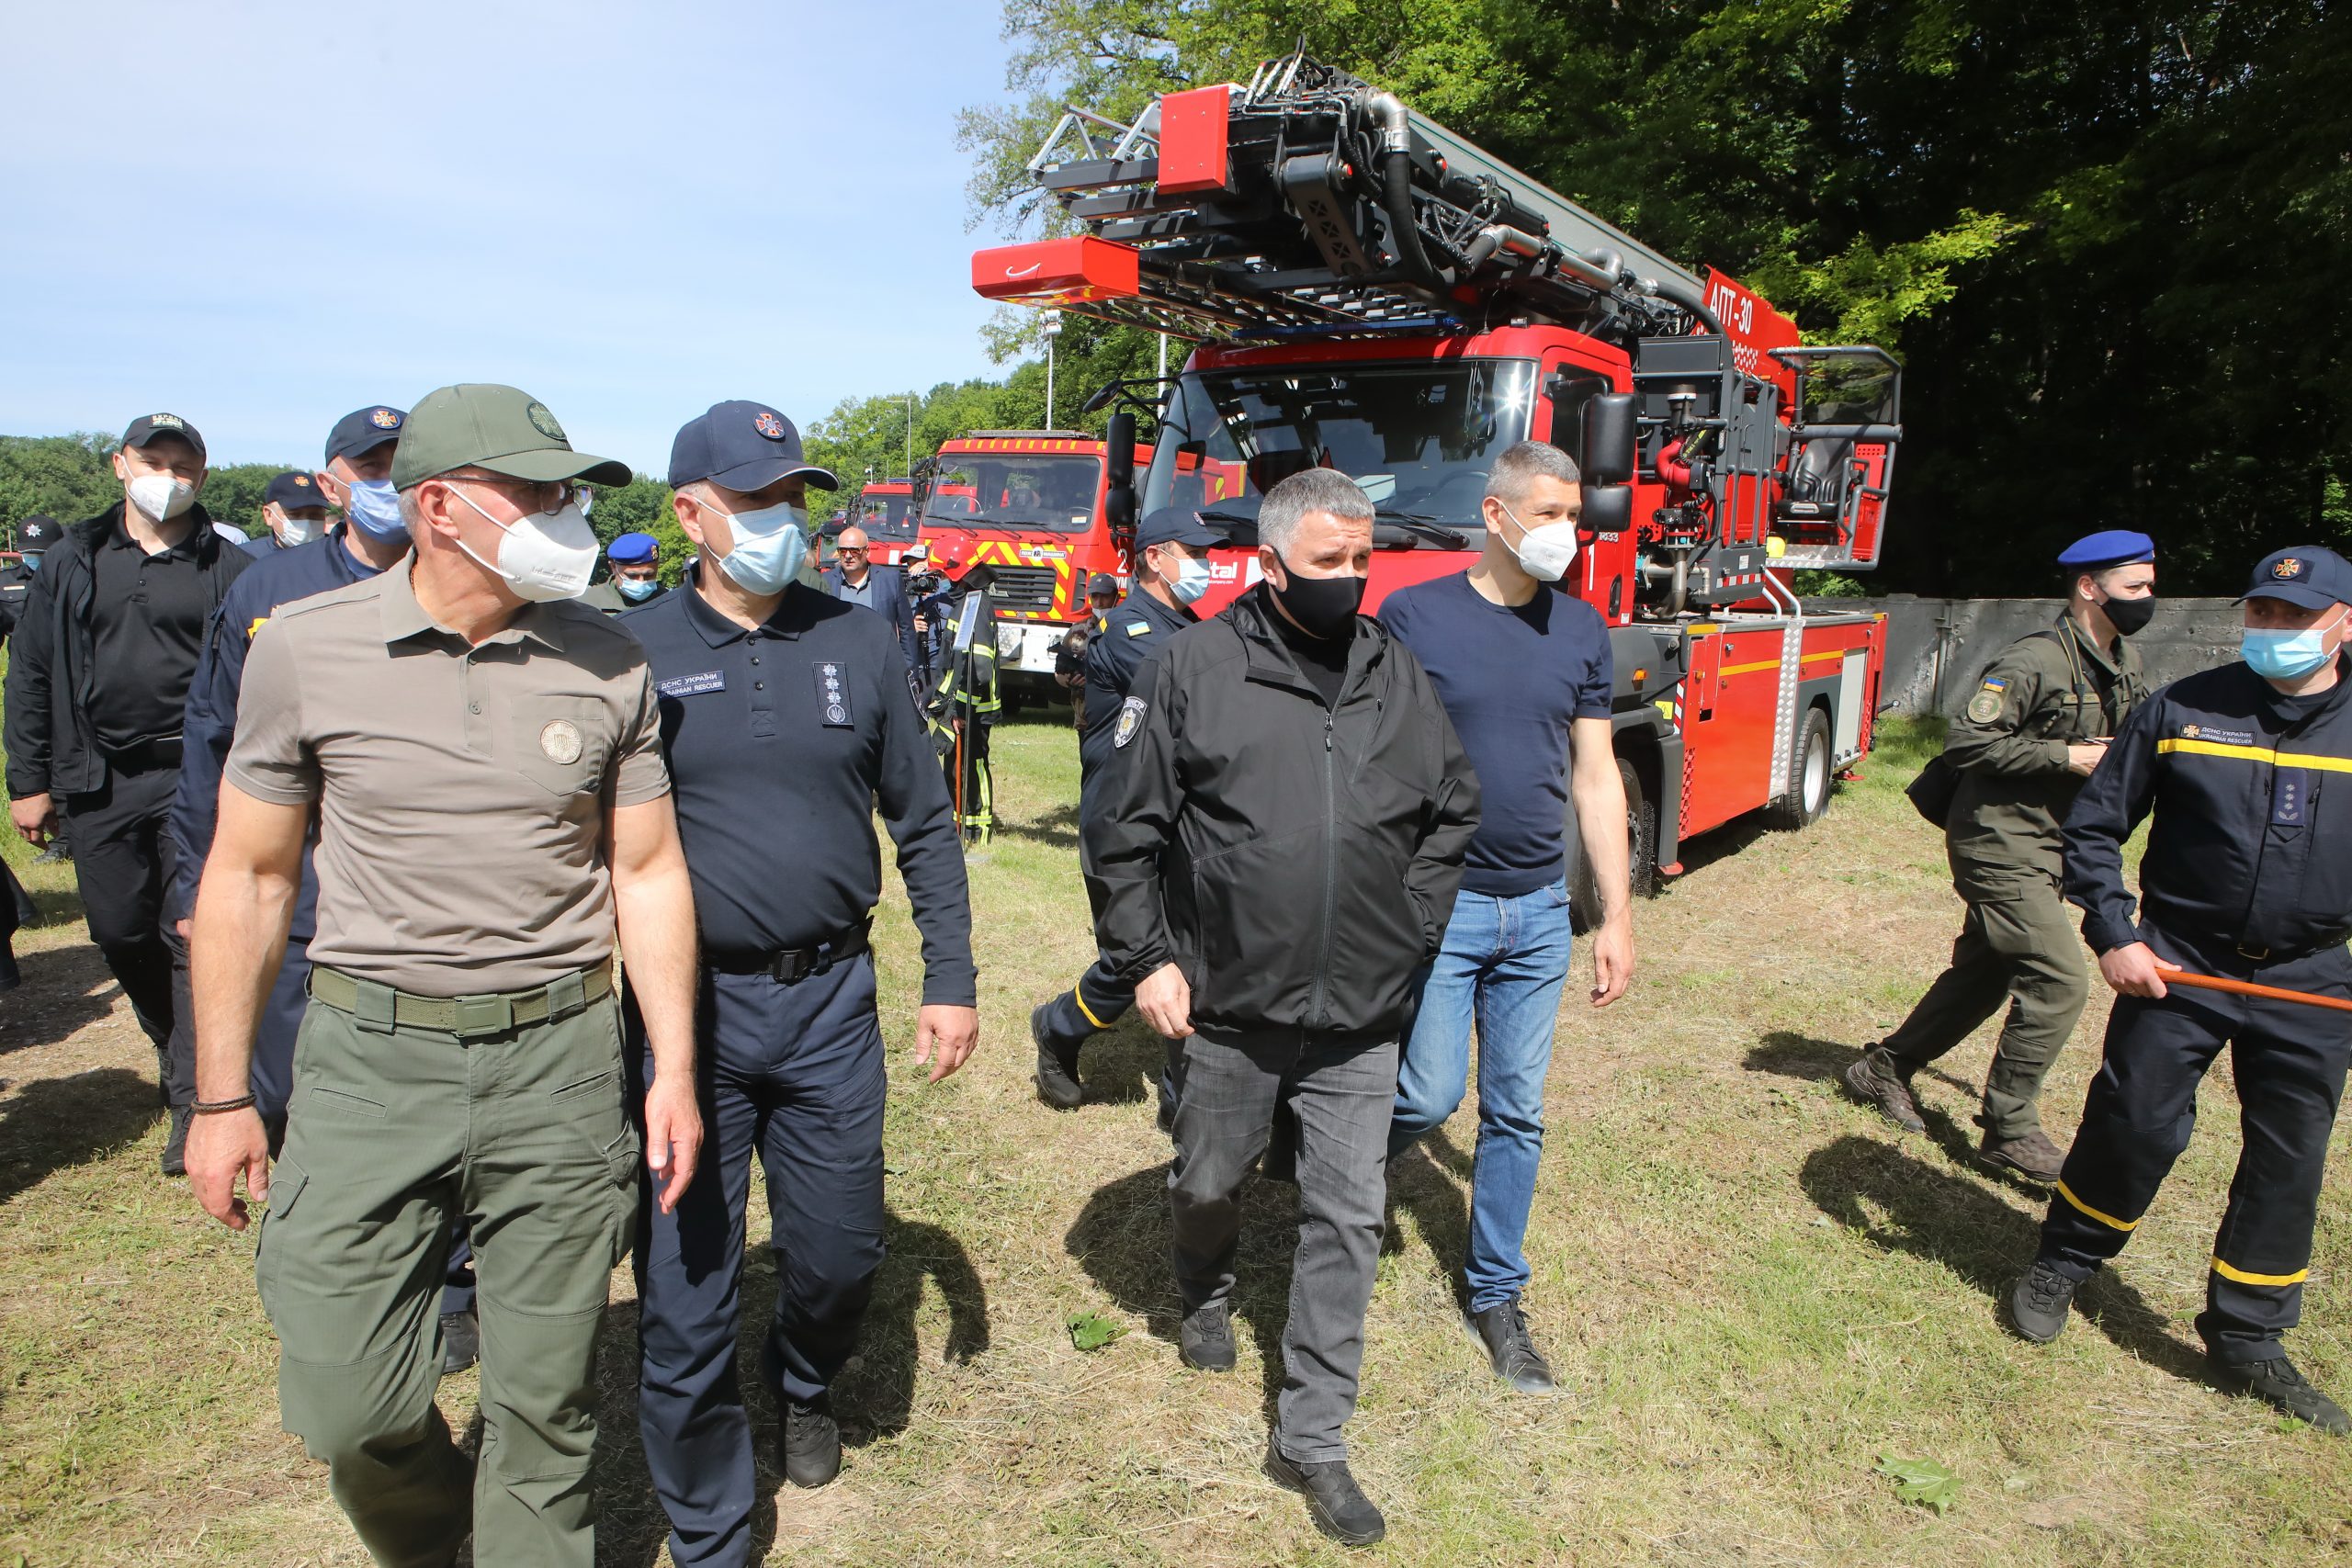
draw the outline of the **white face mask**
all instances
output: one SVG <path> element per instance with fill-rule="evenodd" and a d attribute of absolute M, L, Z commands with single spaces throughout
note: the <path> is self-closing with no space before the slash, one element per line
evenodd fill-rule
<path fill-rule="evenodd" d="M 462 491 L 456 491 L 470 507 L 503 532 L 496 563 L 484 561 L 461 541 L 458 547 L 468 557 L 503 579 L 522 599 L 543 603 L 576 598 L 587 589 L 598 551 L 596 537 L 576 502 L 554 514 L 531 513 L 511 524 L 498 522 Z"/>
<path fill-rule="evenodd" d="M 281 518 L 278 537 L 280 545 L 286 547 L 298 547 L 318 537 L 321 524 L 311 520 L 287 515 Z"/>
<path fill-rule="evenodd" d="M 1498 504 L 1521 531 L 1521 539 L 1510 547 L 1521 568 L 1534 580 L 1548 582 L 1561 581 L 1573 562 L 1578 547 L 1577 525 L 1572 522 L 1549 523 L 1531 529 L 1520 520 L 1510 507 L 1498 499 Z"/>
<path fill-rule="evenodd" d="M 166 474 L 146 474 L 129 480 L 128 493 L 132 505 L 146 518 L 158 523 L 185 513 L 194 502 L 195 490 L 191 483 Z"/>

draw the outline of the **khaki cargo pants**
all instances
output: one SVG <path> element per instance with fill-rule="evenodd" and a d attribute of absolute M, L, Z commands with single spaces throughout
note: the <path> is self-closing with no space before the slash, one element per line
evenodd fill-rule
<path fill-rule="evenodd" d="M 311 999 L 298 1038 L 288 1138 L 273 1173 L 257 1251 L 257 1285 L 281 1344 L 279 1387 L 284 1427 L 329 1467 L 330 1489 L 375 1560 L 388 1568 L 445 1568 L 470 1531 L 477 1562 L 505 1568 L 592 1568 L 596 1508 L 589 1472 L 595 1431 L 595 1350 L 609 1278 L 634 1230 L 640 1142 L 624 1111 L 616 1001 L 581 1002 L 573 981 L 546 1021 L 482 1033 L 394 1026 L 389 990 L 362 982 L 356 1013 Z M 480 1287 L 482 1431 L 478 1466 L 458 1449 L 435 1401 L 441 1355 L 437 1304 L 453 1224 L 469 1217 Z"/>

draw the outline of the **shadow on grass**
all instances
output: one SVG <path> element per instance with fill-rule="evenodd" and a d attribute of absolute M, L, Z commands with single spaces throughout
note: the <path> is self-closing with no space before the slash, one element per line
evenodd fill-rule
<path fill-rule="evenodd" d="M 1442 1129 L 1426 1134 L 1393 1163 L 1387 1183 L 1390 1210 L 1401 1209 L 1412 1215 L 1420 1237 L 1451 1288 L 1459 1307 L 1467 1307 L 1468 1296 L 1464 1274 L 1470 1214 L 1464 1190 L 1473 1177 L 1473 1158 L 1452 1142 Z M 1384 1251 L 1401 1252 L 1401 1239 L 1392 1220 L 1384 1235 Z"/>
<path fill-rule="evenodd" d="M 887 1250 L 861 1329 L 857 1354 L 836 1378 L 831 1391 L 845 1448 L 854 1451 L 907 1428 L 922 1365 L 916 1325 L 926 1278 L 938 1287 L 950 1317 L 943 1360 L 961 1365 L 989 1348 L 990 1331 L 984 1285 L 960 1241 L 942 1227 L 890 1213 L 886 1220 Z M 638 1305 L 622 1302 L 607 1308 L 600 1343 L 600 1403 L 596 1468 L 601 1502 L 598 1562 L 638 1568 L 656 1562 L 671 1529 L 647 1471 L 638 1416 Z M 779 1492 L 791 1495 L 777 1461 L 777 1402 L 759 1371 L 761 1348 L 773 1320 L 777 1287 L 775 1250 L 762 1245 L 746 1250 L 736 1352 L 740 1391 L 753 1434 L 754 1474 L 751 1562 L 765 1562 L 777 1534 Z"/>
<path fill-rule="evenodd" d="M 1092 1036 L 1081 1050 L 1080 1074 L 1085 1092 L 1084 1104 L 1130 1104 L 1158 1095 L 1160 1077 L 1169 1062 L 1169 1043 L 1137 1016 L 1131 1012 L 1111 1030 Z"/>
<path fill-rule="evenodd" d="M 1001 822 L 996 830 L 999 836 L 1035 841 L 1055 849 L 1076 850 L 1080 843 L 1078 807 L 1073 801 L 1053 807 L 1033 820 L 1024 821 L 1007 820 Z"/>
<path fill-rule="evenodd" d="M 84 942 L 17 955 L 23 983 L 0 999 L 0 1055 L 61 1042 L 111 1013 L 114 982 L 98 950 Z"/>
<path fill-rule="evenodd" d="M 124 1068 L 107 1067 L 56 1078 L 37 1079 L 25 1083 L 0 1105 L 0 1203 L 5 1203 L 60 1170 L 107 1157 L 144 1134 L 159 1119 L 152 1081 Z"/>
<path fill-rule="evenodd" d="M 1802 1166 L 1799 1181 L 1815 1206 L 1833 1220 L 1860 1232 L 1877 1246 L 1940 1262 L 2002 1309 L 2007 1291 L 2035 1256 L 2039 1238 L 2038 1223 L 1959 1174 L 1938 1168 L 1875 1138 L 1849 1134 L 1813 1152 Z M 2133 1289 L 2105 1270 L 2084 1288 L 2077 1306 L 2116 1345 L 2175 1376 L 2203 1382 L 2204 1358 L 2166 1331 L 2171 1321 Z"/>

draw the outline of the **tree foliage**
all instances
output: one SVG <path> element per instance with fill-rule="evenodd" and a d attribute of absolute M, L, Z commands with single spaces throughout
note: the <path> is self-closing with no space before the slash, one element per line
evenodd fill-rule
<path fill-rule="evenodd" d="M 15 547 L 14 525 L 24 517 L 40 514 L 72 525 L 96 515 L 122 500 L 122 487 L 110 466 L 119 438 L 96 433 L 78 433 L 71 435 L 42 437 L 0 436 L 0 524 L 6 525 L 7 547 Z M 211 468 L 198 499 L 215 521 L 228 524 L 257 537 L 265 529 L 260 509 L 268 481 L 294 465 L 246 463 Z"/>

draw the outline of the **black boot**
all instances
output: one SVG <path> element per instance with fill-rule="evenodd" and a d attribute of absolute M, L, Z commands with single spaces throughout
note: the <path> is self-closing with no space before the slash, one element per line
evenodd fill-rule
<path fill-rule="evenodd" d="M 160 1161 L 162 1174 L 170 1178 L 185 1177 L 187 1173 L 185 1161 L 186 1146 L 191 1123 L 193 1111 L 189 1106 L 176 1106 L 170 1109 L 170 1130 Z"/>
<path fill-rule="evenodd" d="M 1344 1461 L 1303 1464 L 1289 1460 L 1276 1446 L 1270 1446 L 1264 1471 L 1279 1483 L 1306 1495 L 1315 1524 L 1329 1537 L 1348 1546 L 1367 1546 L 1380 1541 L 1385 1536 L 1385 1517 L 1355 1483 Z"/>
<path fill-rule="evenodd" d="M 478 1311 L 469 1310 L 443 1313 L 439 1318 L 443 1347 L 441 1375 L 449 1376 L 475 1364 L 480 1359 L 480 1331 Z"/>
<path fill-rule="evenodd" d="M 1513 1300 L 1478 1313 L 1465 1314 L 1464 1324 L 1487 1354 L 1496 1375 L 1519 1392 L 1532 1394 L 1555 1393 L 1555 1384 L 1550 1367 L 1532 1341 L 1519 1301 Z"/>
<path fill-rule="evenodd" d="M 1052 1041 L 1047 1021 L 1057 1004 L 1049 1001 L 1034 1009 L 1031 1017 L 1032 1036 L 1036 1048 L 1035 1084 L 1040 1100 L 1053 1108 L 1065 1111 L 1078 1108 L 1083 1101 L 1083 1088 L 1078 1077 L 1080 1045 L 1075 1043 L 1062 1044 Z"/>
<path fill-rule="evenodd" d="M 1195 1370 L 1219 1373 L 1232 1371 L 1237 1362 L 1228 1301 L 1217 1301 L 1206 1303 L 1185 1315 L 1180 1329 L 1180 1353 L 1184 1364 Z"/>
<path fill-rule="evenodd" d="M 829 1395 L 820 1395 L 816 1401 L 804 1403 L 787 1398 L 783 1404 L 781 1449 L 783 1467 L 787 1481 L 800 1488 L 819 1488 L 831 1483 L 838 1476 L 842 1460 L 840 1429 L 831 1411 Z"/>
<path fill-rule="evenodd" d="M 2038 1344 L 2047 1344 L 2060 1336 L 2069 1317 L 2072 1300 L 2081 1282 L 2071 1278 L 2051 1261 L 2038 1257 L 2009 1293 L 2008 1303 L 2011 1325 L 2022 1337 Z"/>
<path fill-rule="evenodd" d="M 2323 1432 L 2339 1436 L 2352 1434 L 2352 1420 L 2334 1401 L 2312 1386 L 2285 1357 L 2251 1362 L 2233 1362 L 2209 1356 L 2209 1363 L 2215 1383 L 2225 1392 L 2255 1397 Z"/>

